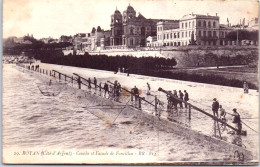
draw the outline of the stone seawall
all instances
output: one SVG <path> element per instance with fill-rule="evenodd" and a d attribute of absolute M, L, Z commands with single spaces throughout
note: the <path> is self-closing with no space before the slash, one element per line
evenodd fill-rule
<path fill-rule="evenodd" d="M 126 56 L 143 57 L 153 56 L 151 57 L 156 57 L 175 58 L 177 62 L 177 66 L 180 67 L 202 66 L 214 66 L 216 65 L 216 61 L 214 56 L 207 56 L 210 55 L 215 55 L 218 57 L 226 56 L 233 57 L 240 55 L 243 56 L 256 55 L 254 56 L 258 57 L 258 48 L 256 47 L 229 47 L 209 48 L 190 47 L 188 48 L 173 49 L 155 50 L 145 50 L 141 51 L 127 50 L 107 50 L 95 52 L 89 52 L 89 54 L 94 55 L 104 54 L 110 56 L 117 56 L 115 55 Z"/>

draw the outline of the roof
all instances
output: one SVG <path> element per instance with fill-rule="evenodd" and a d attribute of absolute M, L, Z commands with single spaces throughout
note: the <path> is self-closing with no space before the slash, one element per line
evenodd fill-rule
<path fill-rule="evenodd" d="M 203 18 L 206 19 L 204 18 L 213 19 L 219 19 L 219 16 L 212 16 L 208 15 L 194 14 L 186 14 L 188 15 L 184 15 L 180 20 L 186 20 L 198 18 Z"/>
<path fill-rule="evenodd" d="M 120 11 L 116 9 L 114 13 L 115 14 L 120 14 L 121 16 L 121 12 Z"/>
<path fill-rule="evenodd" d="M 127 12 L 135 12 L 134 8 L 131 6 L 130 7 L 130 3 L 129 6 L 127 8 Z"/>
<path fill-rule="evenodd" d="M 146 19 L 140 12 L 137 18 L 140 19 Z"/>

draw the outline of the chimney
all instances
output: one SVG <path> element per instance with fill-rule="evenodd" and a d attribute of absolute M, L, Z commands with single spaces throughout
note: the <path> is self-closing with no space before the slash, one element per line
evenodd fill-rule
<path fill-rule="evenodd" d="M 209 16 L 208 12 L 207 15 L 208 16 Z"/>
<path fill-rule="evenodd" d="M 218 13 L 216 13 L 216 16 L 218 16 Z"/>

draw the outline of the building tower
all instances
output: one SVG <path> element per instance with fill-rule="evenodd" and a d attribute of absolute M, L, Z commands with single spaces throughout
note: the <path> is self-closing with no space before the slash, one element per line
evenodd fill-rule
<path fill-rule="evenodd" d="M 125 11 L 123 13 L 123 27 L 124 33 L 122 39 L 123 37 L 123 42 L 122 40 L 123 45 L 127 46 L 128 47 L 132 47 L 134 46 L 136 42 L 135 41 L 135 32 L 136 16 L 136 12 L 133 7 L 129 5 Z"/>
<path fill-rule="evenodd" d="M 114 14 L 111 15 L 111 33 L 110 44 L 111 46 L 118 45 L 122 45 L 122 32 L 123 34 L 122 29 L 123 31 L 122 22 L 122 16 L 119 10 L 116 9 L 114 13 Z"/>

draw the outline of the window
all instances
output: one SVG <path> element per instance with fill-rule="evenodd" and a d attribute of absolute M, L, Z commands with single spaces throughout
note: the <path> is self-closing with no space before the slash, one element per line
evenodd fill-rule
<path fill-rule="evenodd" d="M 194 20 L 192 23 L 192 27 L 194 27 Z"/>
<path fill-rule="evenodd" d="M 214 29 L 216 26 L 216 22 L 214 20 L 213 25 Z"/>
<path fill-rule="evenodd" d="M 208 31 L 208 36 L 211 37 L 212 36 L 212 32 L 210 31 Z"/>
<path fill-rule="evenodd" d="M 189 37 L 191 37 L 191 31 L 189 31 Z"/>
<path fill-rule="evenodd" d="M 203 34 L 204 37 L 206 37 L 206 31 L 204 31 Z"/>
<path fill-rule="evenodd" d="M 182 37 L 184 37 L 184 32 L 182 32 Z"/>
<path fill-rule="evenodd" d="M 187 37 L 187 31 L 185 34 L 185 37 Z"/>
<path fill-rule="evenodd" d="M 201 31 L 198 31 L 198 36 L 201 37 Z"/>
<path fill-rule="evenodd" d="M 204 21 L 203 24 L 204 27 L 206 27 L 206 21 Z"/>
<path fill-rule="evenodd" d="M 170 35 L 171 40 L 173 37 L 172 32 Z"/>
<path fill-rule="evenodd" d="M 189 22 L 189 28 L 191 28 L 191 22 Z"/>
<path fill-rule="evenodd" d="M 130 35 L 133 35 L 134 33 L 134 28 L 132 26 L 130 29 Z"/>
<path fill-rule="evenodd" d="M 163 39 L 165 39 L 166 38 L 165 33 Z"/>
<path fill-rule="evenodd" d="M 167 39 L 169 39 L 169 34 L 167 34 Z"/>
<path fill-rule="evenodd" d="M 184 23 L 182 23 L 182 28 L 184 28 Z"/>
<path fill-rule="evenodd" d="M 187 21 L 185 24 L 185 28 L 187 28 Z"/>
<path fill-rule="evenodd" d="M 213 31 L 213 37 L 216 37 L 216 31 Z"/>
<path fill-rule="evenodd" d="M 201 27 L 201 21 L 198 21 L 198 27 Z"/>
<path fill-rule="evenodd" d="M 208 24 L 208 27 L 211 28 L 211 22 L 209 20 Z"/>

